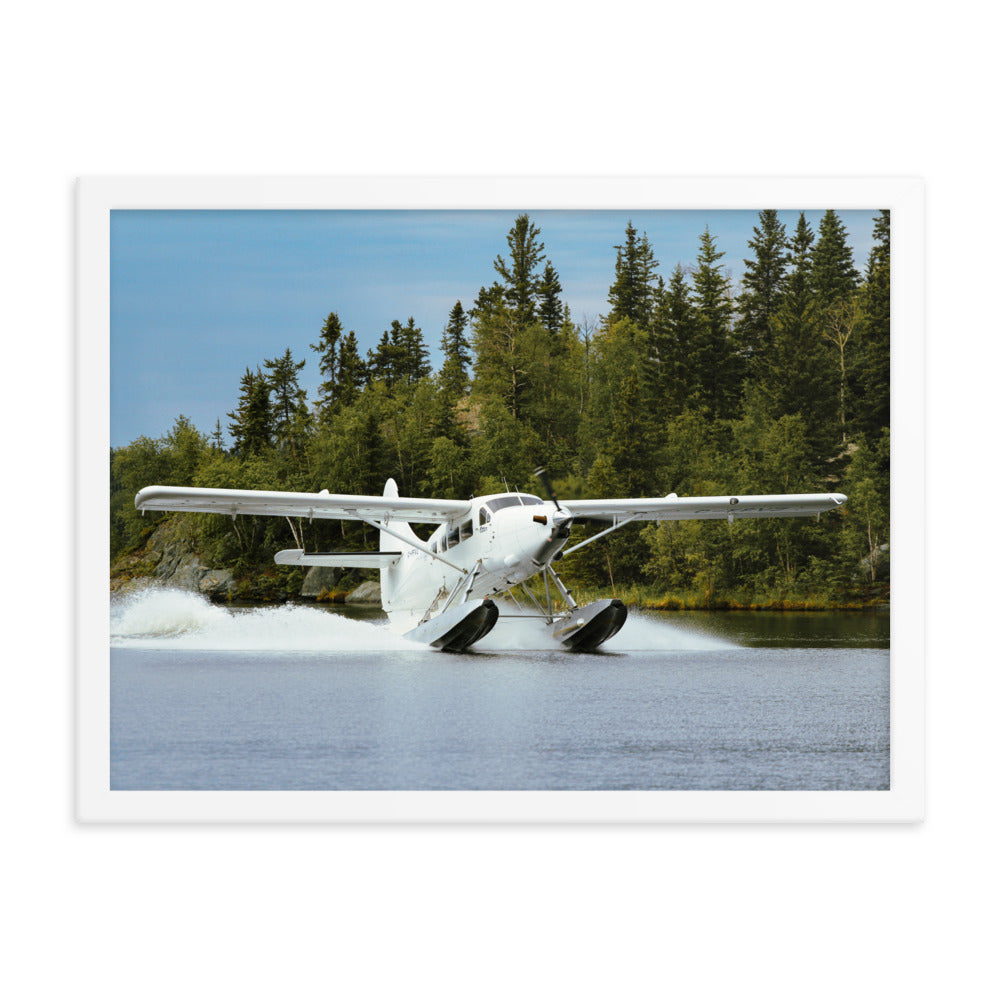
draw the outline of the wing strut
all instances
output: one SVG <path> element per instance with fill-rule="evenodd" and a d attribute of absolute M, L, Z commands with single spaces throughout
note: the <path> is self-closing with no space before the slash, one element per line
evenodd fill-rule
<path fill-rule="evenodd" d="M 635 519 L 639 513 L 634 513 L 622 518 L 615 518 L 612 526 L 588 538 L 576 545 L 562 552 L 560 556 L 565 556 L 616 530 Z"/>
<path fill-rule="evenodd" d="M 482 560 L 480 559 L 466 576 L 461 579 L 449 595 L 440 613 L 443 614 L 454 601 L 460 592 L 464 591 L 463 595 L 459 603 L 465 603 L 468 599 L 475 581 L 478 576 L 482 566 Z"/>
<path fill-rule="evenodd" d="M 443 562 L 450 567 L 457 570 L 463 574 L 467 572 L 464 568 L 455 564 L 429 549 L 425 546 L 414 544 L 412 538 L 407 538 L 386 525 L 379 523 L 352 511 L 354 517 L 379 531 L 383 531 L 395 538 L 433 558 Z"/>
<path fill-rule="evenodd" d="M 571 593 L 561 580 L 550 564 L 547 567 L 548 572 L 560 593 L 563 599 L 570 609 L 576 609 L 577 605 Z"/>

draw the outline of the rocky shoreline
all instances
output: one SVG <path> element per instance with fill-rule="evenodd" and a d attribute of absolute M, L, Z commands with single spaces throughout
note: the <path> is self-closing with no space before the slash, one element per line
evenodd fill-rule
<path fill-rule="evenodd" d="M 216 602 L 251 599 L 273 600 L 304 598 L 337 603 L 382 604 L 378 580 L 359 581 L 356 574 L 323 567 L 313 567 L 307 572 L 297 593 L 288 591 L 285 586 L 269 585 L 268 581 L 237 580 L 231 570 L 207 566 L 196 548 L 193 527 L 187 518 L 167 518 L 153 530 L 144 545 L 123 556 L 111 566 L 110 585 L 113 592 L 147 582 L 171 588 L 199 593 Z"/>

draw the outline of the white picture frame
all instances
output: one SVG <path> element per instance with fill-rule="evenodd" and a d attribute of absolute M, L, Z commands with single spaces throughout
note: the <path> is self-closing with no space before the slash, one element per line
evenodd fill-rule
<path fill-rule="evenodd" d="M 345 823 L 743 823 L 915 822 L 924 816 L 924 436 L 924 188 L 916 179 L 704 178 L 93 178 L 79 179 L 77 189 L 76 606 L 76 814 L 80 822 Z M 890 645 L 891 776 L 888 791 L 308 791 L 111 791 L 110 782 L 109 588 L 107 582 L 110 305 L 110 213 L 116 209 L 440 209 L 761 208 L 889 208 L 892 214 L 892 467 L 893 586 Z"/>

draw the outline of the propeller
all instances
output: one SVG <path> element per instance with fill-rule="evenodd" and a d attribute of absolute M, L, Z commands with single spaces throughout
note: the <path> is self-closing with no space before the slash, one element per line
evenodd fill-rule
<path fill-rule="evenodd" d="M 573 522 L 573 516 L 561 506 L 555 494 L 544 467 L 540 467 L 535 470 L 535 476 L 541 483 L 550 500 L 554 503 L 557 512 L 552 518 L 552 530 L 548 538 L 533 558 L 536 565 L 541 566 L 561 557 L 559 551 L 569 537 L 571 526 Z"/>
<path fill-rule="evenodd" d="M 535 475 L 541 483 L 550 500 L 555 504 L 557 510 L 562 511 L 562 509 L 555 494 L 550 481 L 547 475 L 547 471 L 544 467 L 540 467 L 535 470 Z"/>
<path fill-rule="evenodd" d="M 540 467 L 535 470 L 535 476 L 541 483 L 550 500 L 554 503 L 558 511 L 568 517 L 572 517 L 559 503 L 547 474 L 545 467 Z M 602 527 L 614 519 L 610 517 L 577 516 L 573 518 L 574 523 L 582 525 L 598 525 Z"/>

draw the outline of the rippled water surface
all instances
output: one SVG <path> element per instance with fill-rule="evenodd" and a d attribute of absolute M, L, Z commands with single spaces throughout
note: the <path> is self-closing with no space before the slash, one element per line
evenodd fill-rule
<path fill-rule="evenodd" d="M 151 589 L 114 602 L 111 626 L 111 788 L 115 789 L 885 789 L 889 782 L 889 691 L 888 616 L 845 614 L 690 613 L 634 614 L 601 655 L 573 655 L 554 647 L 525 624 L 501 623 L 474 654 L 447 655 L 393 636 L 379 613 L 331 611 L 307 605 L 229 610 L 184 593 Z"/>

